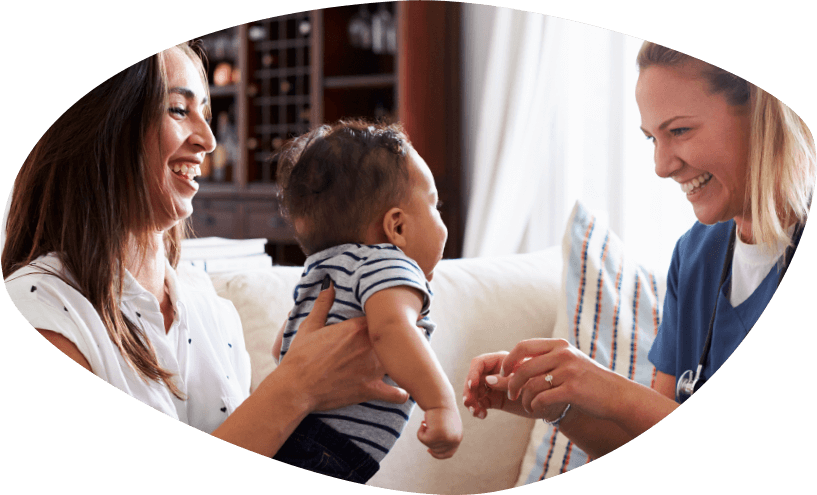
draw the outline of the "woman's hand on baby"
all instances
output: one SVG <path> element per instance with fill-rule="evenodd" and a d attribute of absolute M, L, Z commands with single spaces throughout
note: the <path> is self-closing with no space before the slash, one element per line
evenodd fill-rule
<path fill-rule="evenodd" d="M 370 344 L 365 318 L 355 318 L 326 327 L 325 322 L 334 300 L 335 288 L 331 285 L 319 294 L 311 312 L 300 325 L 297 335 L 278 369 L 289 373 L 277 373 L 299 383 L 297 389 L 308 403 L 307 407 L 309 411 L 327 410 L 372 400 L 382 400 L 393 403 L 403 403 L 409 398 L 406 391 L 386 384 L 382 380 L 384 372 Z"/>
<path fill-rule="evenodd" d="M 419 440 L 428 447 L 428 451 L 435 459 L 446 459 L 453 456 L 462 440 L 462 421 L 456 408 L 440 407 L 430 409 L 425 412 L 424 420 L 417 434 Z"/>

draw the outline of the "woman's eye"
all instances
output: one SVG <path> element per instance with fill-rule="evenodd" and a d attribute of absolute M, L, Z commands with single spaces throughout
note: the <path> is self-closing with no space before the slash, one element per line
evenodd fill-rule
<path fill-rule="evenodd" d="M 691 129 L 682 127 L 683 128 L 679 128 L 671 129 L 668 131 L 670 135 L 674 137 L 679 137 Z M 656 137 L 649 135 L 645 135 L 646 139 L 656 145 Z"/>
<path fill-rule="evenodd" d="M 189 110 L 186 109 L 182 107 L 170 107 L 168 110 L 169 113 L 177 115 L 181 117 L 185 117 L 189 114 Z"/>

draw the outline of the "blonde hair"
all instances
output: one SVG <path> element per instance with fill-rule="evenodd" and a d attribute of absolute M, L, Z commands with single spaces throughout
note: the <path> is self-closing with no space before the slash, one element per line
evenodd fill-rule
<path fill-rule="evenodd" d="M 794 219 L 803 225 L 806 221 L 817 174 L 817 160 L 813 136 L 801 118 L 786 105 L 770 94 L 736 75 L 683 53 L 649 42 L 644 42 L 637 56 L 637 64 L 640 71 L 654 65 L 672 67 L 694 62 L 703 67 L 701 75 L 706 79 L 712 92 L 722 94 L 731 105 L 738 106 L 749 105 L 750 119 L 750 146 L 747 171 L 747 196 L 749 203 L 743 207 L 750 209 L 753 240 L 771 248 L 781 241 L 789 244 L 793 242 L 785 227 Z"/>

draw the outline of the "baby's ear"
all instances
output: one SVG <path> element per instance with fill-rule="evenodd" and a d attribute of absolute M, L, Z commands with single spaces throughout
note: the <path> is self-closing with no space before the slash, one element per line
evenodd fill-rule
<path fill-rule="evenodd" d="M 401 208 L 395 207 L 387 211 L 383 219 L 383 229 L 389 243 L 401 248 L 405 247 L 406 243 L 405 232 L 405 213 Z"/>

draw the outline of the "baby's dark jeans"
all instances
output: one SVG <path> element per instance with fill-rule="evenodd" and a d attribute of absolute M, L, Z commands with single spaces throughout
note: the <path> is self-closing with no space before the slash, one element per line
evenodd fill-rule
<path fill-rule="evenodd" d="M 346 437 L 316 418 L 308 415 L 295 430 L 273 458 L 282 462 L 314 472 L 349 481 L 364 484 L 379 470 L 379 463 L 368 454 Z"/>

